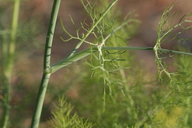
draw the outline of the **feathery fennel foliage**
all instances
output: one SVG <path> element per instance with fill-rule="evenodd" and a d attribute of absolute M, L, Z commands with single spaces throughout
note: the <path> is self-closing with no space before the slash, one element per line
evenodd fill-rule
<path fill-rule="evenodd" d="M 125 19 L 121 19 L 121 12 L 118 11 L 117 7 L 114 6 L 111 10 L 102 20 L 97 26 L 95 32 L 94 30 L 95 40 L 95 44 L 97 44 L 97 46 L 98 52 L 91 55 L 91 60 L 88 64 L 92 67 L 92 71 L 93 71 L 92 77 L 98 77 L 98 80 L 103 80 L 103 88 L 102 85 L 103 91 L 103 103 L 102 110 L 98 110 L 102 113 L 107 109 L 106 107 L 107 99 L 110 100 L 110 96 L 116 103 L 115 99 L 118 99 L 120 95 L 119 96 L 117 92 L 121 91 L 122 92 L 121 96 L 125 96 L 128 101 L 126 102 L 128 103 L 133 107 L 134 107 L 134 103 L 129 91 L 129 89 L 126 85 L 128 81 L 126 73 L 125 74 L 126 70 L 130 68 L 129 60 L 133 59 L 132 58 L 128 58 L 128 54 L 130 54 L 126 51 L 122 51 L 116 50 L 112 51 L 102 50 L 103 47 L 113 47 L 128 46 L 126 40 L 130 39 L 132 35 L 133 34 L 134 34 L 137 29 L 137 24 L 138 26 L 139 21 L 135 19 L 132 14 L 128 14 L 126 18 Z M 90 12 L 94 12 L 89 14 L 92 21 L 99 18 L 101 16 L 99 15 L 101 10 L 106 7 L 109 2 L 109 1 L 105 0 L 107 1 L 100 1 L 99 3 L 99 7 L 97 2 L 93 8 L 92 7 Z M 126 31 L 130 30 L 132 33 L 126 32 Z M 87 8 L 86 11 L 88 10 Z"/>
<path fill-rule="evenodd" d="M 128 88 L 122 87 L 120 85 L 125 85 L 127 81 L 125 72 L 124 70 L 129 68 L 128 60 L 132 58 L 127 58 L 127 51 L 122 51 L 116 50 L 112 52 L 102 49 L 108 46 L 113 47 L 128 46 L 126 41 L 131 38 L 136 31 L 139 22 L 130 12 L 125 19 L 121 19 L 121 14 L 118 10 L 114 5 L 116 1 L 110 3 L 110 0 L 101 1 L 95 1 L 85 1 L 87 2 L 81 1 L 86 11 L 92 22 L 89 26 L 85 21 L 82 23 L 80 28 L 76 28 L 73 20 L 70 16 L 71 21 L 74 26 L 76 30 L 76 36 L 71 35 L 65 28 L 63 24 L 62 25 L 63 30 L 69 35 L 69 39 L 61 39 L 64 41 L 68 41 L 74 39 L 80 40 L 80 42 L 74 50 L 74 51 L 79 48 L 79 45 L 84 42 L 90 45 L 93 54 L 91 54 L 91 62 L 88 63 L 92 68 L 93 72 L 99 79 L 103 79 L 104 85 L 104 90 L 103 94 L 104 106 L 105 106 L 106 89 L 110 89 L 109 90 L 110 95 L 115 94 L 116 88 L 118 86 L 123 89 L 121 91 L 128 94 L 125 90 L 128 91 Z M 94 38 L 94 42 L 92 42 L 85 40 L 90 33 Z M 83 29 L 88 34 L 79 34 L 79 29 Z M 112 4 L 114 8 L 110 8 L 110 11 L 106 12 Z M 96 47 L 98 52 L 94 53 Z M 128 96 L 131 102 L 132 98 Z M 129 29 L 130 33 L 126 33 Z M 120 74 L 120 77 L 117 75 Z"/>
<path fill-rule="evenodd" d="M 68 103 L 67 102 L 65 98 L 64 97 L 60 97 L 58 103 L 59 104 L 55 104 L 55 107 L 53 111 L 52 112 L 53 118 L 50 122 L 53 128 L 91 128 L 94 126 L 87 121 L 84 122 L 82 118 L 81 118 L 76 114 L 72 114 L 72 111 L 73 107 Z"/>
<path fill-rule="evenodd" d="M 159 73 L 159 79 L 164 80 L 166 80 L 166 77 L 162 78 L 164 72 L 167 77 L 168 77 L 168 82 L 166 83 L 165 81 L 166 87 L 163 91 L 162 95 L 159 98 L 159 102 L 150 112 L 141 122 L 136 125 L 136 127 L 142 127 L 140 126 L 151 127 L 185 127 L 190 126 L 188 121 L 189 115 L 183 108 L 185 108 L 183 107 L 189 108 L 190 104 L 189 105 L 190 97 L 191 96 L 188 89 L 191 87 L 186 87 L 187 78 L 188 78 L 185 74 L 186 67 L 182 67 L 182 65 L 188 66 L 186 65 L 189 64 L 190 60 L 190 56 L 180 55 L 177 56 L 174 62 L 176 65 L 175 67 L 178 71 L 174 73 L 170 73 L 167 68 L 168 64 L 165 63 L 164 59 L 170 57 L 169 55 L 166 57 L 161 57 L 163 51 L 160 51 L 162 43 L 167 43 L 171 41 L 186 41 L 191 40 L 191 38 L 187 38 L 187 39 L 180 37 L 180 34 L 189 32 L 190 31 L 192 26 L 191 24 L 192 20 L 190 20 L 191 13 L 187 14 L 182 17 L 178 23 L 175 23 L 175 19 L 177 15 L 176 13 L 171 13 L 172 9 L 175 5 L 176 4 L 172 4 L 171 6 L 166 9 L 163 13 L 158 25 L 157 30 L 157 35 L 158 35 L 156 43 L 153 49 L 154 50 L 157 66 Z M 178 114 L 179 113 L 173 114 L 178 110 L 182 113 Z M 161 117 L 158 115 L 162 115 L 162 119 L 157 119 Z M 188 68 L 188 72 L 190 75 L 190 71 Z M 150 119 L 151 123 L 147 123 Z M 172 115 L 170 114 L 166 114 L 168 113 L 172 113 Z M 189 60 L 186 59 L 187 56 Z M 177 110 L 176 109 L 173 108 L 177 108 Z M 185 109 L 188 110 L 190 109 Z"/>
<path fill-rule="evenodd" d="M 174 59 L 175 63 L 174 64 L 177 71 L 171 78 L 172 82 L 168 82 L 167 89 L 163 90 L 165 93 L 163 94 L 170 94 L 169 96 L 165 98 L 165 102 L 160 106 L 154 114 L 155 114 L 152 119 L 151 117 L 151 121 L 150 125 L 146 123 L 145 126 L 148 127 L 152 126 L 152 127 L 156 128 L 161 127 L 170 128 L 174 127 L 185 128 L 190 128 L 192 125 L 190 121 L 192 119 L 191 112 L 191 94 L 192 96 L 191 89 L 191 77 L 192 73 L 191 66 L 190 66 L 192 61 L 191 57 L 186 55 L 176 55 Z M 181 51 L 189 52 L 189 50 L 184 49 L 186 50 L 180 48 Z"/>
<path fill-rule="evenodd" d="M 73 35 L 68 32 L 61 20 L 61 25 L 64 31 L 69 37 L 68 39 L 60 38 L 64 41 L 75 40 L 79 41 L 76 46 L 67 57 L 50 66 L 51 58 L 51 52 L 55 27 L 60 4 L 61 0 L 54 0 L 50 23 L 46 39 L 43 75 L 37 96 L 37 101 L 31 125 L 31 128 L 35 128 L 39 127 L 40 119 L 47 87 L 52 74 L 58 70 L 72 63 L 82 59 L 90 55 L 90 59 L 86 61 L 86 65 L 77 65 L 83 72 L 83 76 L 80 71 L 81 80 L 78 81 L 78 96 L 71 100 L 72 105 L 68 104 L 64 98 L 59 98 L 59 103 L 53 111 L 52 127 L 59 128 L 93 128 L 139 128 L 143 127 L 150 128 L 166 127 L 164 128 L 176 127 L 187 128 L 192 127 L 191 94 L 191 76 L 192 72 L 191 67 L 192 58 L 185 55 L 192 55 L 189 51 L 185 52 L 170 50 L 161 48 L 163 43 L 167 43 L 175 40 L 184 41 L 192 40 L 190 38 L 186 39 L 179 36 L 186 33 L 191 29 L 191 20 L 189 19 L 192 14 L 190 13 L 183 16 L 177 24 L 175 21 L 177 14 L 171 12 L 175 4 L 173 4 L 164 11 L 157 27 L 157 40 L 154 47 L 129 47 L 128 42 L 136 32 L 139 22 L 131 12 L 123 19 L 117 4 L 117 0 L 81 0 L 83 6 L 89 17 L 91 22 L 84 20 L 78 29 L 72 17 L 70 18 L 77 35 Z M 139 64 L 134 64 L 134 55 L 127 50 L 153 50 L 155 55 L 159 76 L 157 79 L 161 79 L 164 81 L 152 80 L 145 82 L 144 77 L 145 73 L 141 69 Z M 2 50 L 4 62 L 3 65 L 4 74 L 8 75 L 7 80 L 11 78 L 13 66 L 15 43 L 15 36 L 16 32 L 19 7 L 19 0 L 15 0 L 15 4 L 16 10 L 13 15 L 13 24 L 10 47 L 4 42 Z M 9 122 L 11 122 L 8 117 L 10 106 L 10 87 L 9 85 L 2 100 L 3 100 L 4 113 L 2 118 L 4 125 L 3 127 L 10 126 Z M 183 54 L 175 57 L 174 63 L 177 70 L 175 73 L 170 73 L 168 69 L 168 65 L 162 56 L 163 53 Z M 87 44 L 89 48 L 77 53 L 77 51 L 83 44 Z M 3 30 L 1 34 L 5 34 L 8 32 Z M 166 77 L 162 77 L 165 73 Z M 71 111 L 75 111 L 76 115 Z M 80 33 L 82 29 L 84 32 Z M 168 56 L 164 58 L 170 58 Z"/>
<path fill-rule="evenodd" d="M 121 122 L 124 123 L 123 126 L 128 126 L 131 120 L 138 120 L 138 116 L 136 112 L 135 106 L 132 95 L 130 89 L 127 84 L 131 85 L 131 82 L 135 83 L 134 79 L 131 75 L 132 73 L 127 74 L 131 66 L 130 62 L 133 58 L 133 55 L 129 55 L 130 53 L 124 50 L 112 50 L 114 51 L 107 50 L 103 50 L 103 47 L 113 47 L 128 46 L 127 42 L 136 32 L 139 22 L 132 13 L 128 14 L 125 19 L 122 19 L 121 12 L 117 11 L 117 7 L 113 6 L 108 13 L 104 14 L 107 7 L 111 5 L 109 0 L 104 1 L 96 1 L 98 2 L 88 1 L 86 3 L 82 1 L 82 3 L 92 22 L 89 24 L 85 21 L 80 25 L 83 25 L 79 28 L 76 27 L 71 17 L 71 20 L 73 25 L 76 30 L 76 37 L 67 32 L 64 25 L 62 23 L 62 29 L 68 34 L 69 38 L 67 39 L 63 39 L 63 41 L 68 41 L 74 39 L 82 41 L 90 45 L 91 52 L 91 59 L 87 61 L 88 66 L 90 66 L 92 71 L 92 76 L 91 80 L 87 80 L 91 77 L 88 75 L 86 79 L 90 84 L 86 83 L 84 87 L 82 87 L 84 94 L 89 93 L 89 89 L 95 88 L 94 95 L 94 97 L 87 95 L 87 102 L 89 102 L 87 112 L 92 113 L 90 119 L 92 123 L 97 125 L 94 127 L 112 127 L 121 126 Z M 79 34 L 80 28 L 94 37 L 93 42 L 87 41 L 85 38 L 87 34 Z M 120 120 L 124 118 L 130 120 L 130 121 L 126 123 Z M 121 108 L 118 113 L 113 110 L 119 109 L 117 108 Z M 131 106 L 126 110 L 122 109 L 127 106 Z M 134 77 L 139 79 L 140 75 Z M 127 117 L 128 113 L 132 116 Z M 117 104 L 120 99 L 121 103 Z M 87 108 L 86 106 L 83 108 L 78 108 L 81 109 Z M 96 48 L 98 52 L 94 52 Z M 130 70 L 136 70 L 135 68 Z M 78 104 L 81 104 L 80 100 Z M 94 103 L 91 102 L 93 99 Z M 81 113 L 80 111 L 77 113 Z"/>
<path fill-rule="evenodd" d="M 192 21 L 192 20 L 188 19 L 192 16 L 192 13 L 185 14 L 180 20 L 178 23 L 175 23 L 175 19 L 177 15 L 177 13 L 172 12 L 173 7 L 177 4 L 172 4 L 166 9 L 165 10 L 162 15 L 157 27 L 157 38 L 155 46 L 153 48 L 155 55 L 156 61 L 160 76 L 161 78 L 161 74 L 164 73 L 170 78 L 173 73 L 170 73 L 167 69 L 167 65 L 164 63 L 163 59 L 166 59 L 163 57 L 161 57 L 161 55 L 163 52 L 158 49 L 161 49 L 161 44 L 163 43 L 167 43 L 174 40 L 174 39 L 183 40 L 192 40 L 190 39 L 192 38 L 186 39 L 179 37 L 180 34 L 185 33 L 192 28 L 192 25 L 190 24 L 185 25 L 187 24 L 185 23 L 191 23 Z M 179 27 L 179 33 L 178 31 L 175 35 L 175 30 L 178 29 Z"/>
<path fill-rule="evenodd" d="M 95 115 L 98 119 L 97 120 L 97 127 L 115 127 L 120 126 L 120 118 L 126 118 L 125 115 L 129 113 L 132 115 L 132 118 L 137 118 L 135 111 L 129 109 L 117 112 L 114 111 L 115 110 L 117 111 L 117 108 L 122 108 L 126 105 L 134 107 L 134 102 L 129 88 L 126 84 L 131 83 L 131 74 L 127 75 L 128 70 L 131 66 L 129 61 L 133 59 L 132 58 L 127 51 L 113 50 L 115 51 L 102 50 L 103 47 L 113 47 L 128 46 L 127 42 L 136 32 L 139 21 L 135 19 L 134 15 L 128 14 L 126 18 L 122 19 L 121 12 L 118 11 L 117 6 L 114 6 L 111 10 L 103 19 L 98 25 L 96 30 L 94 33 L 96 39 L 95 42 L 98 52 L 91 55 L 91 59 L 88 63 L 92 68 L 93 74 L 92 72 L 92 77 L 98 77 L 93 81 L 101 83 L 96 86 L 99 86 L 98 89 L 101 94 L 97 98 L 100 103 L 96 109 Z M 98 7 L 98 2 L 92 10 L 93 14 L 89 14 L 92 20 L 96 19 L 100 17 L 99 12 L 105 8 L 109 1 L 107 0 L 105 1 L 100 1 L 100 2 Z M 125 103 L 118 104 L 118 100 Z M 112 117 L 108 117 L 109 114 Z M 130 33 L 126 31 L 131 31 Z M 113 114 L 110 112 L 114 112 Z M 126 124 L 123 125 L 126 126 Z"/>
<path fill-rule="evenodd" d="M 191 93 L 192 87 L 192 80 L 191 82 L 192 71 L 191 66 L 192 60 L 190 56 L 180 55 L 179 55 L 175 57 L 176 64 L 175 62 L 175 64 L 178 70 L 176 75 L 175 75 L 173 79 L 174 83 L 171 87 L 175 92 L 177 96 L 177 99 L 179 105 L 180 103 L 182 107 L 185 108 L 183 114 L 182 118 L 182 122 L 181 125 L 187 127 L 191 127 L 192 125 L 191 121 L 190 121 L 192 118 L 191 113 L 192 115 L 191 106 L 191 99 L 192 91 Z M 187 49 L 183 50 L 189 52 L 189 50 L 185 50 Z"/>
<path fill-rule="evenodd" d="M 156 83 L 152 81 L 148 84 L 155 86 L 154 84 L 158 84 L 162 85 L 161 87 L 153 87 L 153 90 L 149 92 L 147 87 L 145 87 L 145 82 L 142 76 L 142 71 L 133 68 L 133 55 L 126 51 L 118 50 L 118 47 L 125 47 L 129 45 L 125 42 L 130 39 L 135 32 L 139 21 L 130 15 L 126 17 L 128 19 L 122 19 L 115 6 L 101 19 L 104 8 L 107 7 L 109 1 L 105 1 L 99 2 L 86 1 L 89 3 L 82 3 L 92 22 L 89 26 L 85 21 L 81 23 L 82 27 L 77 29 L 77 38 L 68 33 L 63 25 L 64 30 L 70 37 L 67 41 L 71 39 L 77 39 L 90 45 L 92 51 L 91 58 L 88 62 L 88 64 L 92 69 L 92 77 L 90 80 L 90 74 L 83 78 L 87 80 L 78 84 L 83 85 L 79 91 L 79 95 L 83 100 L 72 101 L 75 106 L 75 110 L 77 110 L 79 115 L 89 118 L 89 121 L 96 125 L 93 127 L 113 127 L 111 128 L 132 127 L 136 128 L 145 127 L 173 127 L 180 126 L 182 122 L 178 122 L 185 114 L 182 105 L 186 102 L 181 102 L 183 95 L 177 96 L 177 92 L 174 88 L 179 85 L 175 83 L 175 75 L 171 75 L 167 69 L 166 64 L 161 56 L 163 52 L 181 53 L 181 52 L 165 50 L 161 49 L 161 44 L 175 39 L 182 40 L 189 40 L 187 39 L 183 39 L 178 36 L 180 34 L 188 31 L 191 27 L 184 27 L 184 23 L 191 21 L 186 19 L 190 16 L 190 14 L 184 15 L 178 23 L 174 26 L 174 19 L 176 15 L 173 13 L 169 14 L 175 4 L 171 5 L 168 9 L 165 10 L 158 25 L 158 36 L 157 41 L 153 49 L 155 54 L 157 66 L 159 69 L 159 76 L 162 80 L 162 73 L 164 72 L 172 82 L 163 84 L 163 83 Z M 92 42 L 82 39 L 86 36 L 83 33 L 80 39 L 79 29 L 84 29 L 87 33 L 91 28 L 92 32 L 88 33 L 94 37 L 94 41 Z M 184 30 L 174 34 L 174 30 L 179 27 Z M 113 51 L 104 49 L 108 47 L 116 47 L 117 49 Z M 163 114 L 167 117 L 159 120 L 159 114 Z M 94 28 L 90 26 L 96 24 L 99 19 L 100 21 Z M 188 114 L 185 117 L 185 122 L 188 122 Z M 176 113 L 174 112 L 181 109 L 181 113 Z M 171 116 L 166 112 L 173 111 Z M 75 25 L 71 17 L 71 22 Z M 173 117 L 177 115 L 177 119 Z"/>

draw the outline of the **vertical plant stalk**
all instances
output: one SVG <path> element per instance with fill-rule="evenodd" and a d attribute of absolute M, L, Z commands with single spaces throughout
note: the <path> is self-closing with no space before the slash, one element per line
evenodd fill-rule
<path fill-rule="evenodd" d="M 44 70 L 43 75 L 39 89 L 38 96 L 37 94 L 37 99 L 34 113 L 32 114 L 34 114 L 32 119 L 31 128 L 38 128 L 42 111 L 42 109 L 46 92 L 50 76 L 51 76 L 51 70 L 50 66 L 51 54 L 52 45 L 54 34 L 57 18 L 59 10 L 59 8 L 61 0 L 54 0 L 53 6 L 52 8 L 51 17 L 50 21 L 47 35 L 46 40 L 44 56 Z"/>
<path fill-rule="evenodd" d="M 5 41 L 4 40 L 2 48 L 3 54 L 3 68 L 4 82 L 3 80 L 4 86 L 4 90 L 3 107 L 3 123 L 2 128 L 7 128 L 9 123 L 9 116 L 10 110 L 11 90 L 11 86 L 12 82 L 11 81 L 12 77 L 12 73 L 14 65 L 15 51 L 15 44 L 17 29 L 18 24 L 19 10 L 20 4 L 20 0 L 15 0 L 14 2 L 14 6 L 12 18 L 11 28 L 10 39 L 10 43 L 9 43 Z"/>

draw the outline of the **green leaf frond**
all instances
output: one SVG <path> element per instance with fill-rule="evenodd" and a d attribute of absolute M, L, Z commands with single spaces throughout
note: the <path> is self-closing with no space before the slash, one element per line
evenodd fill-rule
<path fill-rule="evenodd" d="M 60 97 L 58 103 L 59 104 L 55 104 L 55 108 L 52 112 L 53 117 L 51 121 L 50 120 L 50 124 L 51 124 L 53 128 L 92 128 L 93 126 L 92 124 L 88 122 L 88 120 L 85 121 L 76 114 L 72 114 L 73 106 L 72 108 L 71 104 L 67 103 L 66 99 L 64 97 Z"/>
<path fill-rule="evenodd" d="M 162 43 L 167 43 L 175 40 L 176 39 L 180 41 L 187 41 L 192 39 L 192 38 L 187 38 L 187 39 L 179 37 L 179 35 L 183 33 L 187 33 L 192 27 L 192 25 L 190 24 L 192 21 L 192 20 L 189 19 L 192 14 L 190 13 L 186 14 L 182 17 L 178 23 L 175 23 L 175 18 L 176 20 L 177 13 L 175 13 L 171 12 L 171 11 L 176 4 L 173 4 L 167 8 L 163 13 L 159 23 L 158 22 L 157 31 L 157 38 L 155 46 L 153 48 L 155 55 L 157 65 L 160 77 L 161 79 L 161 74 L 164 73 L 170 78 L 173 73 L 169 73 L 166 66 L 165 65 L 164 58 L 163 58 L 160 56 L 164 53 L 159 49 L 162 49 L 161 46 Z M 178 30 L 180 31 L 175 34 L 175 31 L 179 31 Z"/>
<path fill-rule="evenodd" d="M 191 81 L 192 73 L 191 66 L 192 60 L 190 56 L 184 55 L 177 55 L 175 58 L 176 63 L 175 64 L 177 68 L 177 73 L 174 78 L 175 83 L 173 84 L 177 86 L 177 88 L 173 88 L 178 92 L 183 93 L 186 95 L 191 96 L 192 94 L 191 92 L 192 88 L 191 83 L 192 85 L 192 79 Z M 179 49 L 183 51 L 183 48 L 181 48 Z M 184 51 L 188 51 L 188 52 L 190 51 L 185 49 Z"/>
<path fill-rule="evenodd" d="M 97 35 L 95 34 L 95 30 L 96 30 L 100 23 L 107 14 L 116 3 L 119 0 L 115 0 L 108 4 L 108 5 L 105 9 L 104 7 L 104 11 L 99 14 L 101 14 L 99 18 L 98 19 L 96 18 L 92 18 L 91 16 L 92 22 L 90 26 L 91 27 L 87 29 L 84 25 L 85 24 L 86 26 L 86 22 L 80 24 L 82 25 L 81 27 L 77 29 L 72 18 L 70 18 L 73 25 L 76 30 L 76 36 L 72 36 L 65 28 L 63 24 L 62 27 L 64 31 L 69 37 L 69 39 L 63 41 L 68 41 L 72 39 L 76 39 L 79 40 L 78 44 L 76 46 L 73 50 L 69 55 L 68 57 L 69 57 L 75 54 L 77 50 L 77 48 L 78 50 L 83 43 L 88 43 L 90 45 L 95 46 L 96 44 L 86 41 L 87 39 L 90 35 L 94 35 L 97 39 Z M 88 2 L 86 3 L 82 0 L 82 3 L 86 11 L 89 10 L 90 10 L 90 12 L 88 13 L 92 12 L 94 5 L 92 6 L 90 3 L 90 1 L 86 1 Z M 82 34 L 82 36 L 79 36 L 79 31 L 81 28 L 85 30 L 86 32 L 86 34 Z"/>
<path fill-rule="evenodd" d="M 105 47 L 121 47 L 128 46 L 127 41 L 132 38 L 132 37 L 136 32 L 139 22 L 136 18 L 134 14 L 132 12 L 127 14 L 126 18 L 120 18 L 122 17 L 122 13 L 121 13 L 116 5 L 114 5 L 111 9 L 96 27 L 93 32 L 95 36 L 95 44 L 98 44 L 95 48 L 99 51 L 97 52 L 93 52 L 93 54 L 91 54 L 91 62 L 88 64 L 92 67 L 92 71 L 94 72 L 92 76 L 93 76 L 97 77 L 99 81 L 103 81 L 103 108 L 102 112 L 104 112 L 106 108 L 106 103 L 108 98 L 111 97 L 111 99 L 116 99 L 117 97 L 116 92 L 121 90 L 121 94 L 126 97 L 127 101 L 130 106 L 134 106 L 134 102 L 131 95 L 129 95 L 130 91 L 128 87 L 124 87 L 127 86 L 128 81 L 127 77 L 127 73 L 130 68 L 130 60 L 132 59 L 127 51 L 114 50 L 112 51 L 104 50 Z M 93 12 L 89 14 L 92 21 L 99 19 L 100 19 L 102 13 L 101 12 L 108 6 L 110 2 L 109 0 L 104 0 L 106 1 L 99 0 L 99 3 L 95 4 L 91 12 Z M 134 115 L 135 119 L 138 116 Z"/>
<path fill-rule="evenodd" d="M 84 0 L 81 1 L 87 13 L 91 20 L 91 22 L 89 26 L 85 21 L 81 23 L 81 27 L 79 28 L 76 27 L 74 22 L 72 18 L 70 17 L 72 23 L 76 31 L 76 35 L 74 36 L 69 33 L 61 21 L 61 24 L 64 31 L 69 37 L 68 39 L 64 39 L 62 38 L 63 41 L 68 41 L 74 39 L 80 41 L 68 57 L 69 58 L 73 56 L 78 48 L 84 43 L 86 43 L 95 48 L 97 48 L 97 52 L 93 52 L 92 57 L 93 58 L 97 60 L 93 61 L 89 65 L 93 66 L 93 70 L 98 70 L 102 72 L 98 77 L 104 78 L 103 79 L 104 84 L 108 86 L 110 91 L 111 90 L 112 90 L 110 85 L 115 81 L 117 80 L 113 78 L 112 79 L 111 74 L 118 74 L 113 72 L 115 72 L 115 71 L 121 74 L 120 76 L 124 79 L 124 82 L 126 82 L 126 78 L 125 73 L 123 69 L 128 69 L 129 67 L 128 61 L 123 61 L 125 60 L 129 60 L 130 58 L 126 59 L 128 52 L 118 52 L 118 50 L 112 53 L 102 49 L 104 48 L 102 47 L 109 46 L 114 47 L 123 46 L 127 46 L 127 42 L 126 41 L 132 37 L 136 31 L 137 25 L 138 27 L 139 22 L 132 13 L 128 13 L 128 14 L 125 19 L 121 19 L 122 14 L 119 10 L 115 5 L 118 0 L 107 0 L 101 1 L 103 0 L 93 1 L 89 0 L 83 1 Z M 87 41 L 87 39 L 89 35 L 93 35 L 95 41 L 91 42 Z M 83 34 L 80 34 L 78 30 L 82 29 L 87 33 Z"/>

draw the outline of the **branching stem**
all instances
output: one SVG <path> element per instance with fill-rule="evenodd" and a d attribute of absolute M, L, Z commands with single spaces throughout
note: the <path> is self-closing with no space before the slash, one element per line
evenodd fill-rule
<path fill-rule="evenodd" d="M 90 49 L 87 49 L 78 53 L 77 53 L 70 57 L 68 57 L 58 62 L 51 66 L 51 73 L 53 73 L 62 68 L 70 64 L 86 57 L 90 55 L 91 53 L 99 51 L 98 50 L 98 48 L 94 48 Z M 102 47 L 102 50 L 153 50 L 153 47 Z M 159 51 L 167 52 L 171 53 L 180 54 L 187 55 L 191 55 L 192 57 L 192 53 L 190 53 L 178 51 L 166 49 L 156 49 Z"/>
<path fill-rule="evenodd" d="M 57 19 L 57 17 L 61 0 L 54 0 L 54 2 L 52 10 L 51 17 L 48 30 L 45 48 L 44 59 L 44 71 L 41 83 L 39 88 L 39 92 L 38 92 L 36 104 L 34 113 L 31 125 L 31 128 L 38 128 L 42 111 L 42 109 L 46 92 L 47 87 L 48 85 L 49 79 L 51 75 L 50 67 L 51 53 L 53 39 L 54 35 L 55 27 Z"/>

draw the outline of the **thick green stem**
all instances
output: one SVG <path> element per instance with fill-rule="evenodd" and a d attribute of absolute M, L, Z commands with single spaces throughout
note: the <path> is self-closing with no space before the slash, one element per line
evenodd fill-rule
<path fill-rule="evenodd" d="M 3 41 L 2 52 L 3 50 L 3 70 L 4 80 L 3 82 L 4 86 L 4 90 L 3 107 L 3 115 L 2 117 L 3 121 L 2 128 L 7 128 L 9 123 L 9 116 L 10 110 L 11 90 L 11 86 L 12 82 L 11 81 L 12 77 L 12 73 L 14 64 L 15 46 L 16 35 L 17 31 L 18 22 L 19 12 L 20 0 L 15 0 L 14 3 L 13 15 L 12 19 L 10 39 L 10 43 Z"/>
<path fill-rule="evenodd" d="M 50 76 L 51 76 L 50 66 L 51 54 L 52 45 L 54 34 L 57 18 L 59 10 L 59 8 L 61 0 L 54 0 L 51 16 L 51 17 L 50 21 L 47 35 L 46 40 L 45 48 L 44 59 L 44 71 L 43 75 L 39 89 L 39 92 L 38 92 L 36 104 L 34 114 L 32 119 L 31 128 L 38 128 L 42 111 L 42 109 L 47 88 Z"/>
<path fill-rule="evenodd" d="M 51 75 L 50 73 L 48 74 L 44 73 L 42 79 L 39 90 L 38 95 L 37 101 L 33 117 L 31 125 L 31 128 L 38 128 L 39 124 L 42 111 L 42 107 L 43 107 L 44 100 L 46 93 L 47 87 L 49 80 L 49 79 Z"/>
<path fill-rule="evenodd" d="M 44 70 L 49 69 L 50 67 L 51 53 L 52 45 L 54 34 L 56 23 L 59 9 L 61 0 L 54 0 L 53 6 L 52 9 L 51 17 L 48 30 L 46 40 L 45 50 L 44 57 Z"/>

